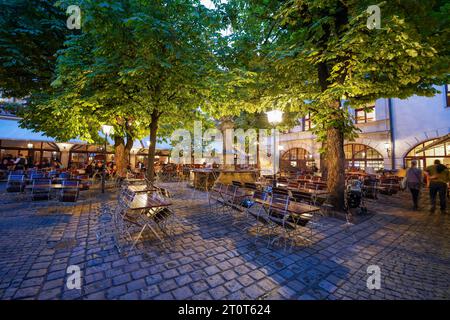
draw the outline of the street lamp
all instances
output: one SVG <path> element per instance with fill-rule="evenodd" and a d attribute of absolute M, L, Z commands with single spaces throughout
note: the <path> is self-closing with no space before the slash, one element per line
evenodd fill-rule
<path fill-rule="evenodd" d="M 273 187 L 277 187 L 276 178 L 276 155 L 277 151 L 276 144 L 276 133 L 275 131 L 276 125 L 282 122 L 282 118 L 283 112 L 280 110 L 271 110 L 273 111 L 266 112 L 268 118 L 268 122 L 272 125 L 273 129 Z"/>
<path fill-rule="evenodd" d="M 105 135 L 104 150 L 104 163 L 102 169 L 102 193 L 106 192 L 105 191 L 105 187 L 106 171 L 106 159 L 107 153 L 106 149 L 107 147 L 107 143 L 108 135 L 110 135 L 112 133 L 113 129 L 113 127 L 109 125 L 102 125 L 102 130 Z"/>

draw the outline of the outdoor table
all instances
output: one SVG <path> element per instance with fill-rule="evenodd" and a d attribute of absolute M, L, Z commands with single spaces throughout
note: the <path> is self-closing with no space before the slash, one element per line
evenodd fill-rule
<path fill-rule="evenodd" d="M 52 184 L 48 185 L 39 185 L 39 187 L 46 188 L 55 189 L 59 189 L 59 190 L 67 188 L 73 188 L 76 186 L 64 186 L 61 184 Z M 24 188 L 27 189 L 32 189 L 33 187 L 33 185 L 28 185 Z M 82 186 L 79 185 L 78 188 L 81 189 L 82 189 Z"/>
<path fill-rule="evenodd" d="M 163 199 L 158 198 L 153 195 L 151 195 L 144 193 L 138 193 L 130 204 L 129 206 L 130 210 L 140 210 L 151 209 L 170 206 L 172 203 Z"/>
<path fill-rule="evenodd" d="M 303 216 L 306 218 L 308 214 L 311 214 L 320 211 L 320 207 L 298 202 L 290 201 L 288 205 L 287 211 L 289 214 L 296 215 L 301 217 Z M 271 204 L 271 202 L 267 200 L 255 199 L 255 201 L 262 204 L 268 206 L 272 205 L 271 206 L 278 209 L 283 209 L 284 211 L 284 206 L 281 204 L 277 203 Z"/>
<path fill-rule="evenodd" d="M 159 189 L 153 186 L 150 186 L 150 187 L 146 185 L 130 185 L 126 188 L 129 190 L 135 193 L 142 193 L 152 191 L 156 191 Z"/>
<path fill-rule="evenodd" d="M 154 209 L 163 208 L 172 205 L 172 203 L 161 198 L 155 197 L 155 194 L 137 193 L 134 197 L 132 202 L 128 206 L 130 210 L 134 211 L 138 210 L 141 211 L 140 214 L 148 215 L 150 210 Z M 128 221 L 137 225 L 141 227 L 138 238 L 134 241 L 135 245 L 142 234 L 145 228 L 148 227 L 155 236 L 163 243 L 163 240 L 152 226 L 148 223 L 141 224 L 130 219 L 127 219 Z"/>

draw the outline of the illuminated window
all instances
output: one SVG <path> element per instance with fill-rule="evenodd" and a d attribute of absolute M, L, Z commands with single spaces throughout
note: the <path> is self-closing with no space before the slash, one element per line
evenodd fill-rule
<path fill-rule="evenodd" d="M 308 113 L 303 119 L 303 131 L 307 131 L 311 130 L 312 126 L 311 128 L 311 123 L 310 114 Z"/>
<path fill-rule="evenodd" d="M 421 152 L 421 150 L 437 140 L 433 139 L 419 144 L 415 147 L 406 155 L 405 159 L 405 163 L 406 167 L 411 167 L 411 160 L 418 160 L 418 168 L 424 168 L 433 164 L 435 160 L 439 160 L 443 163 L 447 163 L 450 156 L 450 142 L 445 142 L 430 149 Z"/>
<path fill-rule="evenodd" d="M 308 167 L 308 162 L 313 161 L 311 154 L 306 150 L 302 148 L 294 148 L 287 151 L 281 156 L 281 160 L 280 165 L 282 171 L 294 171 L 299 169 L 303 169 Z"/>
<path fill-rule="evenodd" d="M 372 106 L 367 108 L 361 109 L 356 109 L 355 112 L 355 123 L 366 123 L 370 122 L 375 121 L 375 106 Z"/>
<path fill-rule="evenodd" d="M 445 86 L 446 100 L 446 106 L 449 107 L 450 107 L 450 84 L 448 84 Z"/>
<path fill-rule="evenodd" d="M 361 144 L 349 144 L 344 146 L 344 150 L 347 166 L 347 168 L 354 168 L 364 170 L 369 167 L 378 170 L 384 168 L 384 158 L 379 152 L 372 148 L 368 146 Z"/>

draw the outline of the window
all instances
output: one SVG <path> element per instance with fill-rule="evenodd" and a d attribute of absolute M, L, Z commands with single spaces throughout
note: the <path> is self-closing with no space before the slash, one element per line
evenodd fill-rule
<path fill-rule="evenodd" d="M 302 148 L 294 148 L 287 151 L 281 156 L 281 160 L 280 165 L 282 171 L 296 171 L 300 169 L 304 169 L 308 167 L 308 163 L 314 161 L 311 154 L 306 150 Z"/>
<path fill-rule="evenodd" d="M 311 128 L 311 120 L 309 112 L 303 119 L 303 131 L 307 131 L 311 130 L 312 126 Z"/>
<path fill-rule="evenodd" d="M 448 141 L 436 146 L 435 147 L 418 153 L 417 151 L 419 151 L 432 143 L 436 141 L 436 138 L 419 144 L 415 147 L 406 155 L 405 159 L 405 163 L 406 167 L 411 167 L 411 160 L 417 160 L 419 168 L 424 168 L 433 164 L 436 159 L 440 160 L 444 164 L 448 163 L 450 158 L 450 142 Z"/>
<path fill-rule="evenodd" d="M 384 167 L 384 158 L 379 152 L 372 148 L 368 146 L 361 144 L 349 144 L 344 146 L 345 158 L 346 158 L 347 168 L 350 168 L 364 170 L 367 168 L 372 168 L 376 170 L 383 169 Z"/>
<path fill-rule="evenodd" d="M 450 84 L 449 84 L 445 85 L 446 103 L 446 107 L 450 107 Z"/>
<path fill-rule="evenodd" d="M 375 121 L 375 106 L 371 106 L 367 108 L 357 109 L 355 111 L 355 122 L 356 124 L 361 123 L 366 123 L 370 122 Z"/>

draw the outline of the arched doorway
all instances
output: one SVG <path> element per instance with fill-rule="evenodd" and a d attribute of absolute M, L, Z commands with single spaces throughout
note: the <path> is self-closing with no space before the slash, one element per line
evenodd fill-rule
<path fill-rule="evenodd" d="M 417 145 L 410 150 L 405 157 L 404 162 L 407 168 L 411 166 L 411 160 L 417 160 L 419 168 L 425 168 L 433 164 L 435 160 L 440 160 L 441 163 L 449 165 L 450 163 L 450 141 L 447 141 L 432 148 L 428 149 L 425 148 L 439 139 L 433 139 L 421 143 Z"/>
<path fill-rule="evenodd" d="M 346 159 L 346 167 L 356 169 L 365 170 L 368 168 L 372 168 L 376 170 L 384 169 L 384 159 L 382 155 L 376 150 L 366 145 L 360 144 L 348 144 L 344 146 L 345 157 Z"/>
<path fill-rule="evenodd" d="M 280 163 L 280 167 L 281 171 L 298 171 L 306 169 L 311 166 L 314 162 L 310 153 L 306 150 L 302 148 L 292 148 L 283 153 L 281 157 Z"/>

